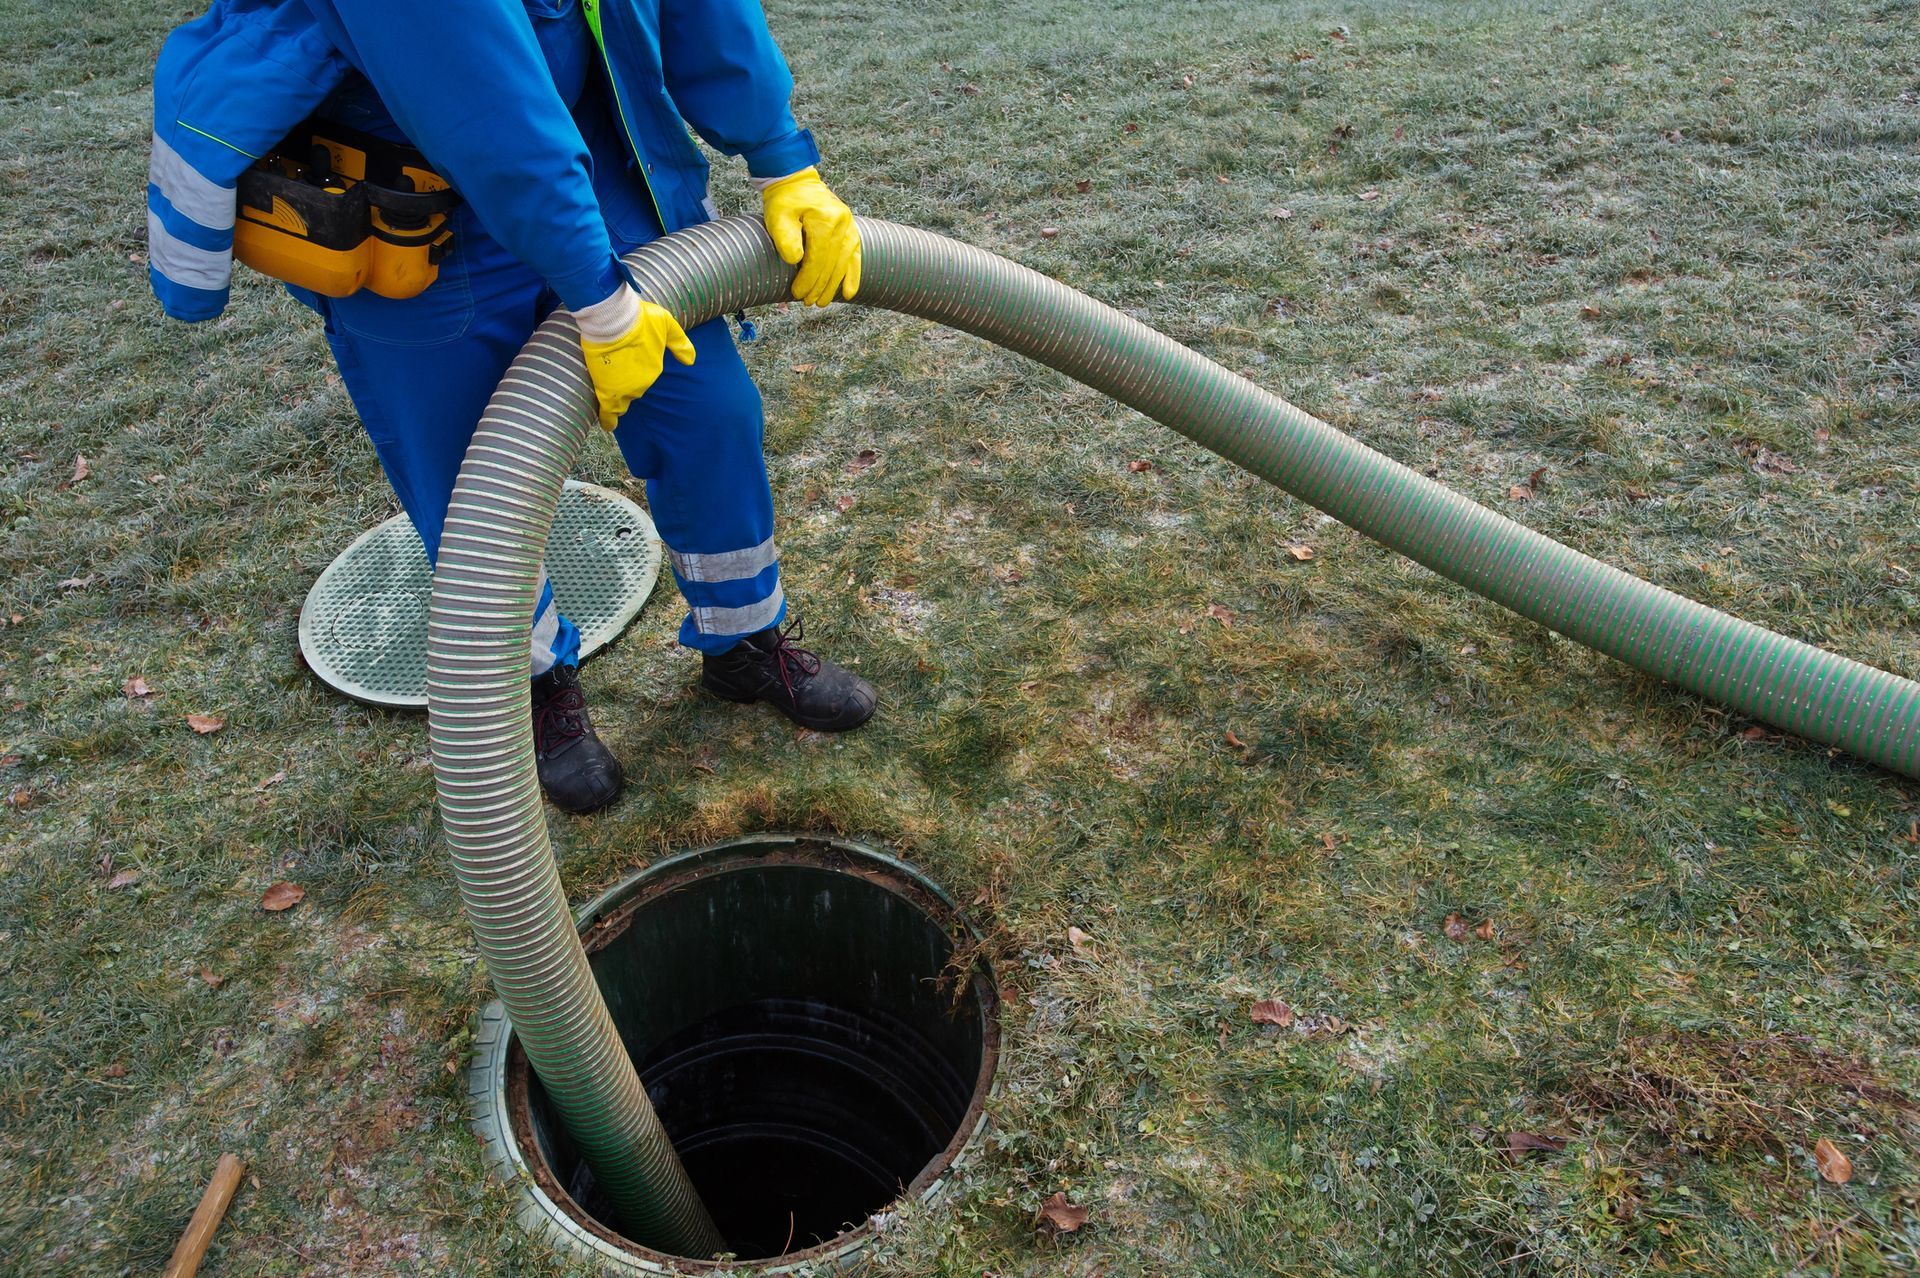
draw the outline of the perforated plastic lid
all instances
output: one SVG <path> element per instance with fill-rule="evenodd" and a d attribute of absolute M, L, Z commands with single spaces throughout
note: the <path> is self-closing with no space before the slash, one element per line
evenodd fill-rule
<path fill-rule="evenodd" d="M 400 513 L 359 536 L 321 573 L 301 607 L 298 638 L 304 659 L 325 684 L 353 699 L 384 707 L 426 707 L 426 633 L 430 579 L 424 550 L 408 518 Z M 546 565 L 560 610 L 580 628 L 583 660 L 617 637 L 644 606 L 659 576 L 663 551 L 648 513 L 626 497 L 607 488 L 568 480 L 547 545 Z"/>

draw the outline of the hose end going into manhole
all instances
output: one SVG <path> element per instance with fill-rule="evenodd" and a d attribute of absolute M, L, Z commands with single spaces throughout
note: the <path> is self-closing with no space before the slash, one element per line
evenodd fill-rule
<path fill-rule="evenodd" d="M 907 864 L 855 842 L 758 834 L 675 856 L 629 876 L 582 909 L 577 919 L 595 978 L 668 1136 L 739 1264 L 763 1273 L 826 1272 L 853 1260 L 874 1232 L 873 1217 L 901 1203 L 931 1199 L 978 1138 L 998 1056 L 998 997 L 989 968 L 975 956 L 978 940 L 944 891 Z M 610 1273 L 680 1273 L 728 1268 L 655 1252 L 627 1239 L 520 1050 L 499 1004 L 483 1011 L 469 1087 L 474 1123 L 493 1171 L 519 1186 L 521 1225 Z"/>

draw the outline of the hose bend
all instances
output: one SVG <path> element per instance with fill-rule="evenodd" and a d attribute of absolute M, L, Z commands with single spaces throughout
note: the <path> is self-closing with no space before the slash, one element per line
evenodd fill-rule
<path fill-rule="evenodd" d="M 1397 463 L 1274 395 L 1117 311 L 1016 263 L 929 233 L 863 217 L 863 280 L 858 302 L 948 324 L 1035 359 L 1117 399 L 1463 586 L 1590 647 L 1750 716 L 1911 777 L 1920 776 L 1920 685 L 1750 624 L 1624 573 L 1528 529 Z M 685 1255 L 711 1255 L 712 1227 L 660 1129 L 594 983 L 572 927 L 551 851 L 535 771 L 528 705 L 528 632 L 545 544 L 563 482 L 595 418 L 573 321 L 560 312 L 542 324 L 509 369 L 479 425 L 454 489 L 433 588 L 428 650 L 430 725 L 442 817 L 460 888 L 488 967 L 536 1071 L 636 1239 Z M 647 245 L 626 258 L 643 295 L 668 308 L 688 327 L 724 313 L 786 299 L 792 278 L 756 218 L 732 218 L 698 225 Z"/>

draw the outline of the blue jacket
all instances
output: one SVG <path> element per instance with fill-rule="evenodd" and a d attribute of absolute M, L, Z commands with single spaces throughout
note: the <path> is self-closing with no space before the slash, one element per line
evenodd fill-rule
<path fill-rule="evenodd" d="M 154 72 L 155 125 L 149 189 L 149 280 L 168 315 L 198 321 L 218 315 L 228 299 L 236 182 L 249 163 L 336 95 L 376 94 L 399 135 L 418 148 L 462 196 L 491 235 L 541 275 L 570 308 L 610 296 L 621 280 L 594 189 L 592 158 L 543 49 L 542 23 L 583 23 L 591 30 L 599 103 L 611 112 L 664 231 L 707 219 L 707 166 L 686 125 L 722 153 L 744 157 L 754 177 L 784 176 L 818 161 L 811 133 L 798 127 L 788 105 L 793 83 L 756 0 L 577 0 L 513 0 L 465 0 L 453 7 L 400 0 L 215 0 L 209 12 L 168 35 Z"/>

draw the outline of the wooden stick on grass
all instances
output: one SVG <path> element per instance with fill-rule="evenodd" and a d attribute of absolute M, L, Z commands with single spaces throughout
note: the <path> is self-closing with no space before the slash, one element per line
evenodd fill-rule
<path fill-rule="evenodd" d="M 225 1153 L 219 1158 L 211 1179 L 161 1278 L 193 1278 L 238 1186 L 245 1167 L 233 1153 Z"/>

